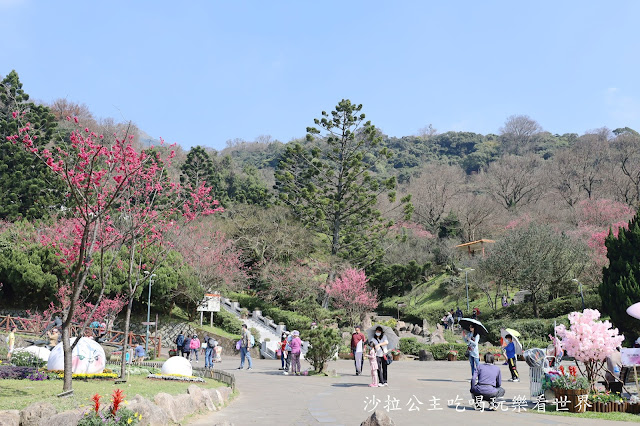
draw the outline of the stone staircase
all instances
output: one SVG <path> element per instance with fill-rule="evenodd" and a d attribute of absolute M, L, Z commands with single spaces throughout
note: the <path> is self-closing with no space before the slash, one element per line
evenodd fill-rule
<path fill-rule="evenodd" d="M 263 357 L 269 359 L 277 359 L 276 352 L 278 348 L 282 332 L 287 330 L 286 325 L 281 323 L 277 324 L 269 318 L 263 316 L 261 310 L 255 310 L 249 313 L 248 318 L 242 318 L 243 311 L 238 302 L 232 302 L 229 298 L 221 297 L 221 308 L 234 315 L 249 328 L 255 328 L 260 334 L 259 339 L 256 338 L 256 345 L 260 342 L 260 352 Z M 302 357 L 307 351 L 309 342 L 303 341 L 302 350 Z"/>

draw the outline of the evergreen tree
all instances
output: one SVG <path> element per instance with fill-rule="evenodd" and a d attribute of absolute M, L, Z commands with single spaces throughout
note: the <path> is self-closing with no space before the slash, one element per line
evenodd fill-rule
<path fill-rule="evenodd" d="M 305 225 L 325 235 L 332 255 L 337 255 L 349 260 L 355 265 L 363 267 L 380 258 L 382 251 L 380 240 L 385 231 L 390 225 L 376 208 L 377 197 L 385 192 L 392 202 L 395 198 L 396 181 L 394 177 L 383 179 L 376 178 L 371 171 L 377 161 L 387 160 L 392 155 L 386 148 L 381 146 L 381 137 L 370 121 L 365 121 L 365 115 L 360 113 L 362 106 L 353 104 L 348 100 L 342 100 L 330 114 L 322 111 L 322 118 L 313 120 L 324 132 L 324 137 L 316 138 L 322 131 L 314 127 L 307 127 L 307 139 L 305 144 L 290 144 L 278 165 L 275 175 L 281 201 L 291 206 Z"/>
<path fill-rule="evenodd" d="M 623 332 L 630 332 L 634 335 L 640 333 L 640 322 L 626 314 L 626 308 L 640 301 L 640 286 L 638 281 L 640 277 L 640 264 L 639 260 L 640 246 L 640 225 L 638 221 L 638 214 L 630 220 L 628 229 L 620 228 L 617 238 L 611 230 L 605 242 L 610 266 L 603 268 L 603 280 L 599 288 L 603 311 L 610 316 L 615 326 Z"/>
<path fill-rule="evenodd" d="M 46 106 L 36 105 L 28 101 L 30 96 L 23 91 L 17 72 L 11 71 L 0 83 L 0 219 L 13 220 L 21 217 L 31 220 L 48 216 L 51 210 L 59 209 L 63 202 L 63 188 L 59 181 L 53 177 L 47 166 L 35 156 L 27 152 L 19 145 L 7 140 L 7 137 L 18 134 L 18 128 L 30 123 L 30 135 L 37 138 L 34 142 L 37 148 L 42 148 L 51 141 L 56 125 L 55 118 Z"/>

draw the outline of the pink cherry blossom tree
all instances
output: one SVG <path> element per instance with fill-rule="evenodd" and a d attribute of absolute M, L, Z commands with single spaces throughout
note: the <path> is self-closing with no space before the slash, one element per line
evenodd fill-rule
<path fill-rule="evenodd" d="M 325 289 L 334 306 L 340 309 L 344 309 L 352 324 L 355 325 L 359 323 L 364 313 L 378 306 L 377 294 L 368 287 L 368 279 L 363 270 L 348 268 L 341 273 L 336 279 L 328 284 Z"/>
<path fill-rule="evenodd" d="M 69 289 L 68 303 L 62 313 L 62 339 L 64 355 L 64 378 L 63 391 L 72 392 L 72 350 L 78 340 L 71 344 L 71 325 L 81 304 L 80 299 L 89 277 L 92 265 L 96 265 L 99 271 L 97 278 L 101 284 L 99 294 L 95 295 L 93 310 L 80 327 L 79 335 L 83 335 L 85 329 L 100 306 L 105 289 L 106 277 L 115 265 L 117 256 L 107 256 L 109 249 L 117 252 L 126 247 L 129 260 L 126 329 L 128 326 L 132 301 L 138 287 L 142 271 L 147 269 L 141 260 L 146 248 L 163 244 L 165 234 L 183 222 L 192 221 L 200 215 L 215 212 L 215 203 L 208 188 L 202 185 L 198 188 L 186 188 L 168 181 L 165 167 L 175 153 L 171 151 L 164 159 L 156 152 L 136 151 L 132 145 L 133 136 L 127 134 L 106 138 L 85 128 L 75 128 L 68 141 L 59 141 L 50 152 L 30 136 L 30 123 L 19 123 L 18 134 L 7 137 L 10 141 L 21 144 L 27 151 L 40 158 L 66 186 L 69 203 L 60 210 L 68 219 L 59 222 L 59 227 L 53 235 L 44 233 L 42 243 L 56 249 L 60 261 L 66 268 L 63 285 Z M 12 114 L 17 121 L 23 116 L 19 110 Z M 67 117 L 67 121 L 78 123 L 78 119 Z"/>
<path fill-rule="evenodd" d="M 619 334 L 617 328 L 612 328 L 612 324 L 608 321 L 598 321 L 601 313 L 597 310 L 586 309 L 582 312 L 573 312 L 569 314 L 570 328 L 568 329 L 562 324 L 556 327 L 556 332 L 562 347 L 568 355 L 575 358 L 577 366 L 590 382 L 591 391 L 595 392 L 595 382 L 608 357 L 619 347 L 625 337 Z M 583 372 L 578 362 L 583 362 L 585 371 Z"/>

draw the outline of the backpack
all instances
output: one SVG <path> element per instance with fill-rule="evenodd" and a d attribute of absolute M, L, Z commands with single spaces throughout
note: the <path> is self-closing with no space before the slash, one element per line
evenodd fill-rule
<path fill-rule="evenodd" d="M 176 341 L 176 345 L 179 347 L 183 347 L 184 343 L 184 336 L 183 334 L 179 334 Z"/>
<path fill-rule="evenodd" d="M 249 348 L 254 347 L 255 343 L 255 339 L 253 335 L 251 334 L 249 334 Z"/>
<path fill-rule="evenodd" d="M 207 342 L 207 347 L 211 348 L 215 348 L 213 347 L 217 346 L 217 343 L 214 338 L 209 338 Z"/>

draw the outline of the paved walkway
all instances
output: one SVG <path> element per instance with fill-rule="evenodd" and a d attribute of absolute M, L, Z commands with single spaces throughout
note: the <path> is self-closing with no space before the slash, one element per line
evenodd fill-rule
<path fill-rule="evenodd" d="M 229 406 L 218 412 L 195 418 L 190 425 L 213 425 L 227 421 L 239 426 L 254 424 L 267 425 L 358 425 L 368 416 L 374 400 L 378 401 L 378 409 L 384 409 L 385 405 L 399 408 L 388 413 L 397 425 L 416 425 L 426 423 L 459 425 L 475 423 L 497 425 L 531 424 L 554 425 L 572 424 L 589 425 L 622 424 L 616 422 L 545 415 L 532 413 L 529 407 L 526 413 L 513 411 L 512 398 L 519 395 L 528 397 L 529 391 L 528 366 L 523 362 L 517 364 L 523 381 L 518 383 L 504 382 L 508 411 L 486 412 L 474 412 L 469 405 L 469 386 L 470 368 L 468 362 L 432 362 L 404 361 L 394 362 L 389 368 L 389 387 L 369 388 L 370 376 L 354 376 L 353 361 L 337 361 L 330 363 L 330 369 L 336 369 L 340 378 L 284 376 L 278 369 L 280 362 L 272 360 L 256 360 L 252 371 L 231 370 L 239 365 L 239 360 L 227 357 L 222 366 L 235 374 L 240 394 Z M 507 367 L 501 365 L 503 378 L 510 377 Z M 454 402 L 458 396 L 460 404 L 457 410 Z M 303 361 L 303 371 L 310 366 Z"/>

